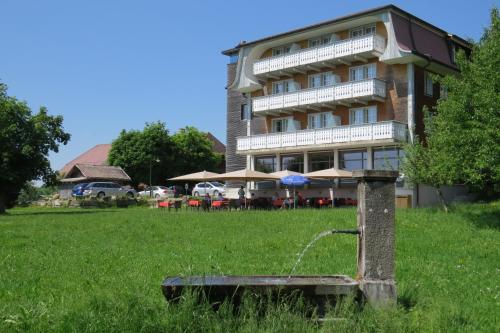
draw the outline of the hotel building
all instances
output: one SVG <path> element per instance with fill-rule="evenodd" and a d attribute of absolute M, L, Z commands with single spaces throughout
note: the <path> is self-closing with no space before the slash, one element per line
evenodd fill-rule
<path fill-rule="evenodd" d="M 227 68 L 227 135 L 226 172 L 246 168 L 269 172 L 287 169 L 304 173 L 333 167 L 348 170 L 363 169 L 399 169 L 404 152 L 401 145 L 414 139 L 416 135 L 423 135 L 423 106 L 433 107 L 443 92 L 432 80 L 432 74 L 444 75 L 459 72 L 455 63 L 455 54 L 459 49 L 470 50 L 470 44 L 461 38 L 447 32 L 393 5 L 388 5 L 249 42 L 241 42 L 235 47 L 222 52 L 230 59 Z M 397 196 L 407 196 L 414 206 L 425 201 L 424 194 L 418 187 L 405 184 L 404 177 L 397 183 Z M 337 181 L 337 196 L 355 197 L 354 181 Z M 306 189 L 308 196 L 324 196 L 325 182 L 315 182 Z M 254 184 L 256 191 L 272 191 L 274 184 L 264 183 Z"/>

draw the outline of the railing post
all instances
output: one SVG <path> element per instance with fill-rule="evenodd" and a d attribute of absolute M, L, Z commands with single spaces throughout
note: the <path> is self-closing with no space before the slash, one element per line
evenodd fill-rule
<path fill-rule="evenodd" d="M 399 171 L 379 170 L 355 170 L 352 177 L 358 180 L 357 191 L 358 202 L 357 213 L 357 222 L 360 233 L 358 240 L 358 277 L 360 284 L 360 288 L 366 300 L 374 306 L 382 306 L 395 304 L 396 300 L 395 265 L 395 183 Z"/>

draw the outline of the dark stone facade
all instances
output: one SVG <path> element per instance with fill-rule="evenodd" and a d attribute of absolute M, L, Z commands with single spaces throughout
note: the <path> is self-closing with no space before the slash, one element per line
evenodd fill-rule
<path fill-rule="evenodd" d="M 227 88 L 227 122 L 226 167 L 226 172 L 236 171 L 246 167 L 246 156 L 241 156 L 236 154 L 237 137 L 247 135 L 247 126 L 246 121 L 241 120 L 241 106 L 246 103 L 246 98 L 240 92 Z M 227 64 L 227 84 L 228 86 L 234 81 L 236 72 L 237 64 Z"/>
<path fill-rule="evenodd" d="M 244 169 L 246 166 L 246 156 L 236 154 L 237 141 L 237 137 L 247 135 L 247 121 L 241 119 L 241 109 L 243 104 L 247 103 L 247 100 L 243 94 L 237 91 L 227 88 L 227 123 L 226 168 L 226 172 L 229 172 Z M 266 133 L 265 128 L 265 118 L 254 118 L 251 122 L 251 134 L 257 134 Z M 229 86 L 235 79 L 237 64 L 227 64 L 227 85 Z"/>

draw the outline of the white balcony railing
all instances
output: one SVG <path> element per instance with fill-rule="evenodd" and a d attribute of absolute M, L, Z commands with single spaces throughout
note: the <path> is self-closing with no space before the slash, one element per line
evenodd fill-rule
<path fill-rule="evenodd" d="M 253 64 L 253 71 L 254 75 L 263 74 L 300 66 L 347 57 L 354 55 L 360 55 L 366 53 L 371 53 L 375 52 L 380 54 L 384 52 L 385 46 L 385 40 L 382 36 L 376 35 L 371 35 L 337 41 L 333 43 L 316 47 L 298 50 L 294 52 L 287 54 L 268 58 L 257 61 Z"/>
<path fill-rule="evenodd" d="M 252 110 L 255 112 L 261 112 L 269 110 L 273 110 L 291 108 L 305 105 L 353 99 L 363 97 L 375 97 L 386 98 L 386 86 L 385 82 L 377 79 L 367 79 L 369 80 L 354 81 L 331 86 L 316 88 L 305 89 L 294 92 L 258 97 L 252 99 Z"/>
<path fill-rule="evenodd" d="M 293 132 L 274 133 L 259 135 L 240 137 L 237 138 L 237 152 L 266 149 L 296 147 L 316 145 L 322 145 L 344 143 L 349 143 L 359 141 L 366 141 L 390 139 L 397 141 L 406 141 L 407 133 L 407 125 L 396 121 L 388 121 L 359 125 L 339 126 L 331 128 L 308 130 L 304 130 Z"/>

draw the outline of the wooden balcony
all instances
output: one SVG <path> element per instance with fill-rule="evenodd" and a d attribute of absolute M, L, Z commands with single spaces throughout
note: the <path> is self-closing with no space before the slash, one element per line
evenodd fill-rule
<path fill-rule="evenodd" d="M 292 132 L 285 132 L 239 137 L 237 139 L 237 153 L 245 154 L 263 152 L 297 150 L 334 147 L 354 147 L 356 146 L 377 143 L 406 142 L 407 138 L 407 125 L 396 121 L 387 121 L 374 123 L 358 125 L 339 126 L 330 128 L 307 130 L 303 130 Z"/>
<path fill-rule="evenodd" d="M 338 63 L 349 64 L 353 61 L 364 61 L 374 56 L 379 56 L 385 51 L 385 40 L 382 36 L 376 35 L 369 35 L 356 38 L 341 40 L 330 44 L 309 48 L 303 49 L 290 53 L 278 56 L 267 58 L 257 61 L 253 65 L 253 74 L 260 77 L 267 78 L 265 77 L 277 78 L 281 75 L 289 75 L 301 71 L 301 69 L 317 69 L 323 67 L 331 67 Z"/>
<path fill-rule="evenodd" d="M 300 90 L 295 92 L 257 97 L 252 99 L 252 110 L 255 115 L 277 115 L 284 112 L 290 112 L 310 107 L 315 105 L 324 106 L 339 104 L 345 104 L 357 102 L 364 103 L 371 100 L 383 101 L 386 96 L 386 86 L 385 82 L 377 79 L 367 79 L 369 80 L 355 81 L 330 86 Z"/>

